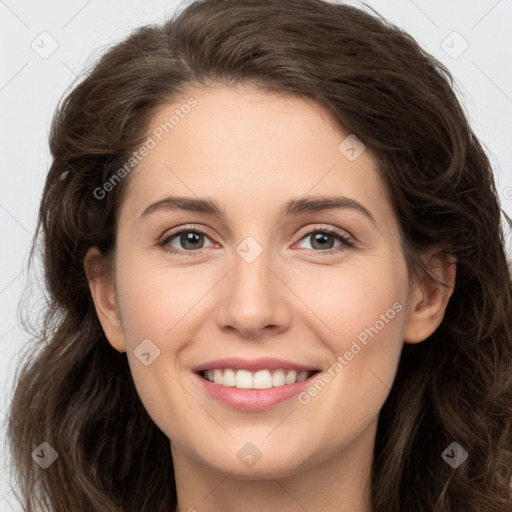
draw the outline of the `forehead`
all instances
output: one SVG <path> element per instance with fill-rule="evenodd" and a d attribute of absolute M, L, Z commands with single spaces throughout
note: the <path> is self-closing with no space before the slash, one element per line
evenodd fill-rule
<path fill-rule="evenodd" d="M 134 170 L 125 200 L 130 205 L 129 212 L 140 214 L 149 202 L 156 201 L 170 194 L 194 197 L 213 197 L 225 207 L 226 213 L 252 214 L 273 208 L 280 211 L 283 203 L 289 198 L 310 195 L 342 194 L 377 208 L 389 209 L 382 182 L 378 174 L 376 159 L 367 148 L 356 158 L 347 158 L 347 144 L 353 144 L 358 152 L 364 147 L 336 122 L 329 112 L 317 102 L 293 95 L 266 92 L 245 86 L 215 86 L 202 89 L 190 89 L 187 94 L 163 106 L 153 115 L 147 135 L 151 148 Z"/>

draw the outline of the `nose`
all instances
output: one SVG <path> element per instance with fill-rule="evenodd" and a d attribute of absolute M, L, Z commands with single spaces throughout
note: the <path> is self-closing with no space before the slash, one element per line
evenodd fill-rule
<path fill-rule="evenodd" d="M 235 254 L 234 265 L 223 280 L 221 297 L 216 316 L 217 324 L 221 330 L 237 332 L 240 337 L 254 340 L 267 336 L 271 333 L 275 335 L 286 330 L 291 322 L 290 299 L 293 295 L 287 286 L 283 275 L 267 256 L 267 252 L 263 252 L 255 261 L 249 262 Z"/>

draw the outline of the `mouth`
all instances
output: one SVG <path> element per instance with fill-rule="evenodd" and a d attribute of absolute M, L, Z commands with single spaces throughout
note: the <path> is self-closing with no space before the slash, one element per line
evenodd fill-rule
<path fill-rule="evenodd" d="M 274 407 L 298 394 L 309 385 L 321 370 L 306 366 L 275 359 L 265 358 L 257 360 L 228 359 L 213 361 L 192 370 L 199 384 L 207 393 L 210 397 L 231 408 L 243 411 L 263 411 Z"/>

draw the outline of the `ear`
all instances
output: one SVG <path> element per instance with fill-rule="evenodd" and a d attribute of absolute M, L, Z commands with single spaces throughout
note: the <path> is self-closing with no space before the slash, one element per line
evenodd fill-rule
<path fill-rule="evenodd" d="M 415 281 L 413 291 L 411 292 L 407 319 L 404 328 L 404 342 L 413 344 L 421 342 L 430 336 L 439 326 L 443 319 L 448 302 L 454 290 L 456 274 L 456 260 L 454 256 L 444 254 L 440 251 L 429 256 L 426 262 L 428 267 L 438 280 L 445 284 L 445 286 L 435 281 L 429 276 L 425 272 Z"/>
<path fill-rule="evenodd" d="M 105 273 L 105 257 L 102 255 L 97 247 L 91 247 L 87 252 L 84 259 L 84 268 L 88 281 L 91 294 L 95 307 L 97 315 L 104 331 L 105 335 L 113 348 L 120 352 L 126 352 L 124 333 L 118 308 L 116 301 L 114 281 L 112 273 Z"/>

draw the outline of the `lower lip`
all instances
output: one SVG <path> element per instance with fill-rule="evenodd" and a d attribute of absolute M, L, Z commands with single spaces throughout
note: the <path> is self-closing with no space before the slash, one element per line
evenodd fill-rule
<path fill-rule="evenodd" d="M 234 409 L 245 411 L 260 411 L 269 409 L 288 399 L 297 395 L 307 387 L 318 374 L 314 373 L 309 378 L 302 381 L 287 385 L 265 389 L 241 389 L 234 387 L 219 385 L 205 379 L 198 374 L 194 374 L 200 381 L 205 390 L 214 398 Z"/>

